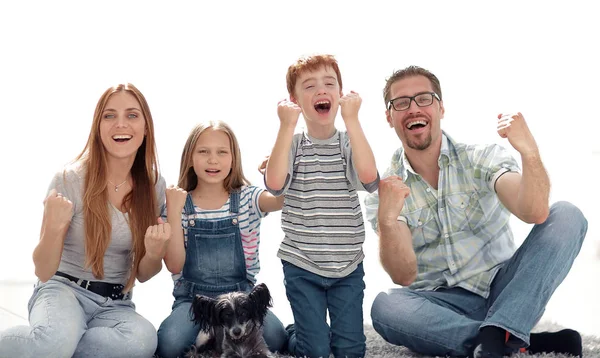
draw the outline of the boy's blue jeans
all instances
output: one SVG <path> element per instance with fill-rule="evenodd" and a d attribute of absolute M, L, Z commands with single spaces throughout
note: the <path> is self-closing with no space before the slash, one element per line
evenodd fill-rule
<path fill-rule="evenodd" d="M 587 221 L 578 208 L 568 202 L 558 202 L 551 207 L 549 217 L 544 223 L 534 226 L 527 238 L 511 259 L 505 262 L 492 283 L 490 295 L 487 299 L 461 288 L 440 289 L 435 291 L 416 291 L 405 288 L 392 289 L 389 293 L 379 293 L 372 306 L 371 313 L 374 328 L 385 340 L 393 344 L 401 345 L 421 354 L 445 356 L 468 356 L 476 346 L 476 339 L 480 329 L 486 326 L 497 326 L 512 334 L 507 345 L 516 348 L 529 346 L 529 333 L 541 317 L 552 294 L 566 276 L 579 252 L 587 230 Z"/>
<path fill-rule="evenodd" d="M 295 332 L 290 335 L 288 343 L 288 350 L 291 355 L 311 358 L 316 357 L 329 357 L 331 351 L 335 357 L 364 357 L 366 348 L 363 324 L 363 304 L 365 284 L 363 280 L 364 272 L 362 263 L 348 276 L 341 278 L 328 278 L 307 271 L 283 260 L 286 294 L 290 303 L 294 317 Z M 327 324 L 326 317 L 329 310 L 331 328 Z"/>

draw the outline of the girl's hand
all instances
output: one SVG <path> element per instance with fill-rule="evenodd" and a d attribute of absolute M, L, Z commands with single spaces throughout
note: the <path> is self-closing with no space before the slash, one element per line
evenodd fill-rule
<path fill-rule="evenodd" d="M 170 185 L 166 190 L 166 198 L 167 212 L 172 213 L 170 212 L 176 213 L 174 212 L 180 213 L 183 209 L 185 205 L 187 195 L 187 191 L 183 190 L 183 189 L 173 185 Z"/>
<path fill-rule="evenodd" d="M 263 176 L 265 173 L 267 164 L 270 156 L 266 156 L 259 166 L 258 169 L 258 170 Z"/>

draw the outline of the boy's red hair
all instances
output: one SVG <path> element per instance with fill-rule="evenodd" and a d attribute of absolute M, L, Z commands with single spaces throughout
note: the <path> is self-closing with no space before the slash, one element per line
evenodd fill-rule
<path fill-rule="evenodd" d="M 287 73 L 286 77 L 288 93 L 292 96 L 294 96 L 294 91 L 297 80 L 300 75 L 306 72 L 310 72 L 318 70 L 321 67 L 325 67 L 330 66 L 336 73 L 340 89 L 341 92 L 342 88 L 342 80 L 340 71 L 336 60 L 333 55 L 322 54 L 320 55 L 313 55 L 305 57 L 302 57 L 289 67 Z"/>

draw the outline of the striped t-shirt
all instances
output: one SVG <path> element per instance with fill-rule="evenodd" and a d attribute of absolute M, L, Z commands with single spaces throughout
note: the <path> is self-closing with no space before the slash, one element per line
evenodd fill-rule
<path fill-rule="evenodd" d="M 242 186 L 240 194 L 240 205 L 238 217 L 238 225 L 239 225 L 246 265 L 247 277 L 252 283 L 256 283 L 256 276 L 260 269 L 259 252 L 258 248 L 260 243 L 260 227 L 261 219 L 268 214 L 260 211 L 259 202 L 259 198 L 264 189 L 254 186 Z M 185 214 L 185 207 L 182 213 L 182 226 L 184 230 L 184 239 L 187 248 L 187 229 L 189 220 L 193 219 L 208 220 L 214 220 L 232 218 L 235 214 L 230 212 L 230 199 L 221 207 L 222 208 L 210 210 L 200 208 L 194 205 L 195 214 L 191 215 Z M 172 276 L 174 280 L 179 278 L 182 274 L 177 274 Z"/>
<path fill-rule="evenodd" d="M 282 227 L 285 235 L 278 253 L 278 257 L 305 270 L 322 276 L 336 278 L 348 276 L 362 261 L 365 256 L 362 249 L 365 233 L 362 213 L 357 190 L 375 191 L 378 187 L 379 177 L 373 182 L 363 185 L 360 181 L 353 165 L 352 154 L 348 137 L 345 132 L 337 131 L 331 138 L 323 140 L 315 139 L 304 133 L 294 135 L 289 157 L 289 167 L 285 185 L 282 189 L 277 191 L 267 188 L 274 195 L 286 195 L 281 215 Z"/>

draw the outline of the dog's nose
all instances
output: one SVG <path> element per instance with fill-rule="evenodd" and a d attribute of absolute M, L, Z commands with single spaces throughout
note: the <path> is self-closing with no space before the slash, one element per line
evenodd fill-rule
<path fill-rule="evenodd" d="M 239 327 L 235 327 L 232 331 L 233 335 L 238 336 L 241 334 L 241 329 Z"/>

